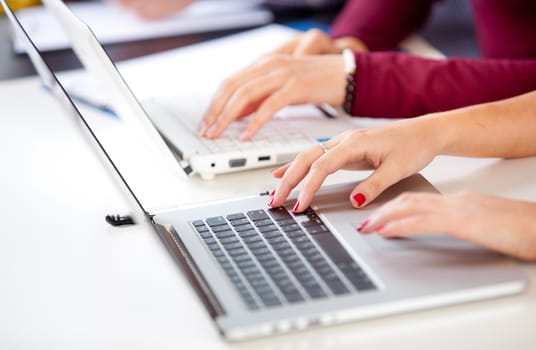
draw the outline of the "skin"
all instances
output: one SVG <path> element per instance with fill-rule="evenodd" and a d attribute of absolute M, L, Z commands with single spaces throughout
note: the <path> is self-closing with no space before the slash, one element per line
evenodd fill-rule
<path fill-rule="evenodd" d="M 273 171 L 273 175 L 282 179 L 272 195 L 271 206 L 281 206 L 292 189 L 303 180 L 303 187 L 299 194 L 295 211 L 300 212 L 309 206 L 315 194 L 328 175 L 340 169 L 374 169 L 373 173 L 354 188 L 348 199 L 356 209 L 365 206 L 391 185 L 406 177 L 419 171 L 431 162 L 436 155 L 513 158 L 512 157 L 536 156 L 536 92 L 532 92 L 514 98 L 390 123 L 379 127 L 348 131 L 327 142 L 328 152 L 324 154 L 320 146 L 316 146 L 301 154 L 292 162 Z M 385 237 L 395 237 L 430 232 L 440 232 L 479 244 L 488 248 L 526 260 L 536 260 L 536 204 L 486 195 L 467 193 L 445 195 L 408 193 L 400 196 L 376 211 L 360 228 L 361 233 L 376 232 Z M 355 199 L 356 194 L 361 194 L 364 202 L 359 204 Z"/>
<path fill-rule="evenodd" d="M 183 9 L 192 3 L 195 0 L 116 0 L 119 4 L 134 11 L 142 18 L 149 20 L 154 20 L 164 18 L 173 14 Z"/>
<path fill-rule="evenodd" d="M 340 54 L 344 48 L 350 48 L 355 51 L 366 51 L 366 46 L 360 41 L 354 38 L 344 38 L 333 40 L 321 31 L 315 29 L 299 34 L 269 55 L 263 57 L 226 80 L 215 95 L 198 129 L 198 135 L 214 139 L 219 137 L 232 122 L 257 112 L 239 138 L 243 140 L 250 140 L 266 122 L 270 120 L 277 111 L 288 105 L 311 103 L 341 105 L 344 100 L 345 78 L 344 65 Z"/>

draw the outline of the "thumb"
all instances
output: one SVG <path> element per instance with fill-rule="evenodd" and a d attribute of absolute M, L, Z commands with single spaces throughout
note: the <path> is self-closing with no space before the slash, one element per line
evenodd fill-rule
<path fill-rule="evenodd" d="M 321 31 L 317 29 L 312 29 L 305 33 L 301 39 L 297 44 L 294 50 L 294 55 L 298 56 L 303 55 L 311 55 L 332 53 L 334 49 L 332 41 L 326 34 Z"/>
<path fill-rule="evenodd" d="M 360 208 L 367 205 L 377 197 L 386 189 L 404 178 L 399 169 L 396 167 L 387 163 L 384 163 L 379 167 L 370 175 L 356 186 L 350 194 L 350 200 L 353 206 L 357 208 Z"/>

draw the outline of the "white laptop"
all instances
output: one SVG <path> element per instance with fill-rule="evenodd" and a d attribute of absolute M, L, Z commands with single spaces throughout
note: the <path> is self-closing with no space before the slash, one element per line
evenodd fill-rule
<path fill-rule="evenodd" d="M 214 141 L 197 136 L 197 127 L 208 104 L 208 96 L 198 101 L 185 102 L 185 98 L 152 98 L 140 104 L 123 79 L 119 72 L 87 25 L 80 20 L 65 6 L 54 6 L 61 2 L 46 2 L 67 35 L 74 51 L 82 63 L 100 85 L 99 87 L 107 94 L 111 103 L 122 119 L 137 125 L 152 139 L 151 143 L 161 146 L 162 136 L 180 161 L 181 167 L 186 174 L 198 174 L 207 180 L 219 174 L 285 163 L 291 160 L 299 153 L 309 148 L 316 142 L 323 141 L 345 130 L 356 127 L 349 116 L 334 114 L 329 118 L 312 105 L 289 108 L 277 115 L 249 142 L 241 142 L 238 137 L 243 130 L 249 118 L 232 123 L 222 136 Z M 154 124 L 160 135 L 156 134 L 148 124 Z M 188 81 L 180 82 L 180 77 L 173 77 L 181 84 L 188 84 Z"/>
<path fill-rule="evenodd" d="M 408 239 L 387 240 L 375 235 L 358 235 L 356 229 L 376 207 L 404 191 L 437 191 L 421 175 L 414 175 L 391 187 L 366 209 L 354 210 L 346 197 L 355 184 L 342 184 L 323 188 L 314 199 L 313 205 L 302 214 L 295 215 L 290 211 L 295 195 L 282 207 L 266 208 L 267 195 L 258 195 L 152 212 L 140 201 L 85 119 L 33 45 L 28 41 L 31 58 L 48 85 L 68 110 L 81 119 L 101 155 L 106 156 L 108 168 L 119 179 L 124 189 L 136 202 L 136 208 L 153 227 L 188 278 L 218 330 L 226 340 L 237 341 L 314 327 L 389 315 L 397 313 L 491 298 L 518 293 L 525 288 L 528 280 L 519 267 L 511 260 L 482 248 L 438 234 L 430 234 Z M 25 34 L 4 0 L 0 0 L 16 29 Z M 48 7 L 64 11 L 62 3 L 57 0 L 44 0 Z"/>

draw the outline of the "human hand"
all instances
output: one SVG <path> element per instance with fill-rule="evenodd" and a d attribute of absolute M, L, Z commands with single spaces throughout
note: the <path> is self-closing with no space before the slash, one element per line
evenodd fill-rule
<path fill-rule="evenodd" d="M 220 87 L 202 121 L 198 131 L 199 135 L 211 138 L 218 138 L 232 121 L 243 118 L 256 111 L 255 115 L 240 136 L 242 140 L 250 140 L 264 124 L 279 110 L 286 106 L 309 103 L 341 105 L 344 100 L 346 80 L 343 60 L 340 55 L 305 56 L 297 57 L 286 55 L 269 55 L 255 62 L 225 81 Z"/>
<path fill-rule="evenodd" d="M 171 15 L 181 10 L 192 3 L 195 0 L 117 0 L 119 4 L 136 12 L 142 18 L 151 20 L 163 18 Z"/>
<path fill-rule="evenodd" d="M 370 233 L 375 231 L 382 236 L 388 238 L 431 232 L 443 233 L 453 237 L 471 242 L 505 254 L 526 260 L 536 260 L 536 227 L 535 223 L 536 211 L 536 203 L 526 202 L 486 195 L 470 193 L 463 193 L 451 195 L 444 195 L 424 193 L 405 193 L 387 203 L 372 214 L 368 220 L 364 222 L 360 228 L 361 233 Z"/>
<path fill-rule="evenodd" d="M 406 177 L 410 176 L 426 166 L 440 151 L 443 141 L 434 128 L 438 127 L 437 123 L 430 123 L 428 118 L 422 117 L 415 119 L 403 120 L 378 127 L 366 129 L 358 129 L 345 132 L 333 138 L 324 144 L 328 149 L 327 153 L 323 151 L 322 147 L 315 145 L 309 150 L 298 155 L 294 161 L 273 171 L 273 175 L 281 180 L 275 191 L 269 204 L 275 207 L 283 204 L 292 189 L 304 180 L 303 186 L 299 194 L 293 210 L 299 212 L 305 210 L 310 204 L 314 196 L 328 175 L 340 169 L 361 170 L 375 169 L 373 173 L 354 188 L 350 195 L 350 200 L 353 206 L 357 208 L 364 206 L 369 203 L 388 187 Z"/>
<path fill-rule="evenodd" d="M 351 37 L 346 37 L 337 39 L 333 39 L 319 29 L 312 29 L 306 32 L 297 34 L 292 39 L 275 50 L 274 53 L 278 54 L 301 55 L 332 54 L 340 54 L 346 48 L 348 48 L 355 52 L 363 52 L 368 50 L 365 44 L 357 38 Z"/>

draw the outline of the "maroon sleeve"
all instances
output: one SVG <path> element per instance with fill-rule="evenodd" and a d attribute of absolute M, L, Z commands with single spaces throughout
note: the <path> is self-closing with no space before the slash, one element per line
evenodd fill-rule
<path fill-rule="evenodd" d="M 483 59 L 472 59 L 454 58 L 443 60 L 428 59 L 401 53 L 378 52 L 374 53 L 356 53 L 356 88 L 352 115 L 375 117 L 412 117 L 434 112 L 442 111 L 506 98 L 536 90 L 536 59 L 529 60 Z"/>
<path fill-rule="evenodd" d="M 536 57 L 536 1 L 532 0 L 472 0 L 475 21 L 475 26 L 481 52 L 484 57 L 493 58 L 521 58 Z"/>
<path fill-rule="evenodd" d="M 333 38 L 338 38 L 348 36 L 356 37 L 365 43 L 370 51 L 389 50 L 394 48 L 404 39 L 409 35 L 415 32 L 423 25 L 427 18 L 433 4 L 437 0 L 413 0 L 409 1 L 397 0 L 348 0 L 344 8 L 335 21 L 331 29 L 331 34 Z"/>

